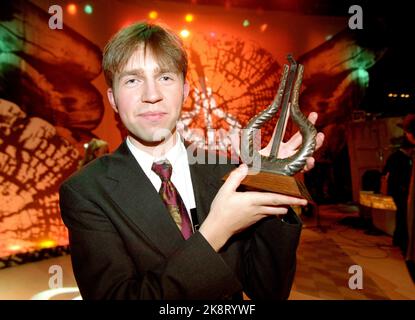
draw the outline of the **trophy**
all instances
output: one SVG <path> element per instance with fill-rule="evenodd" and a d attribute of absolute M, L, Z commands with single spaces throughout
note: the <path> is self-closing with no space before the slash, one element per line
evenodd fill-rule
<path fill-rule="evenodd" d="M 241 184 L 251 189 L 274 192 L 297 197 L 304 198 L 312 202 L 312 199 L 303 182 L 293 177 L 297 172 L 303 169 L 306 163 L 306 159 L 312 155 L 316 147 L 316 139 L 317 131 L 313 125 L 301 112 L 299 108 L 299 93 L 301 85 L 303 72 L 304 68 L 301 64 L 297 64 L 291 54 L 286 57 L 290 65 L 284 65 L 282 74 L 278 90 L 272 104 L 251 119 L 243 132 L 241 140 L 241 155 L 242 161 L 248 165 L 249 169 L 248 174 Z M 287 158 L 279 159 L 277 154 L 286 129 L 287 121 L 290 116 L 299 128 L 300 133 L 302 137 L 302 144 L 295 154 Z M 260 145 L 254 148 L 255 140 L 255 135 L 264 124 L 276 114 L 281 105 L 280 116 L 276 125 L 271 151 L 269 156 L 264 156 L 259 153 Z"/>

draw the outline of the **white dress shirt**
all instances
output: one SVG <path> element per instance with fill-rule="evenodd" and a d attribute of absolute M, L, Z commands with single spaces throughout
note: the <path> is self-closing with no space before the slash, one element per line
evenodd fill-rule
<path fill-rule="evenodd" d="M 171 180 L 178 191 L 185 205 L 191 221 L 193 221 L 189 210 L 196 207 L 188 160 L 187 152 L 180 136 L 176 131 L 176 143 L 162 158 L 156 158 L 149 154 L 139 149 L 130 141 L 129 135 L 126 140 L 129 149 L 146 175 L 153 185 L 157 192 L 159 192 L 161 185 L 161 178 L 151 169 L 153 163 L 162 160 L 167 159 L 172 166 L 172 173 Z"/>

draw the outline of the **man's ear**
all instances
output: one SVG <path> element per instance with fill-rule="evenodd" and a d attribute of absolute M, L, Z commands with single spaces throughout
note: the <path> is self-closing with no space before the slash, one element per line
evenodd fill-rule
<path fill-rule="evenodd" d="M 114 92 L 113 92 L 112 88 L 108 88 L 107 91 L 107 96 L 109 101 L 111 105 L 111 106 L 116 113 L 118 113 L 118 109 L 116 104 Z"/>
<path fill-rule="evenodd" d="M 184 82 L 183 93 L 183 103 L 185 102 L 189 94 L 190 90 L 190 86 L 188 82 L 186 81 Z"/>

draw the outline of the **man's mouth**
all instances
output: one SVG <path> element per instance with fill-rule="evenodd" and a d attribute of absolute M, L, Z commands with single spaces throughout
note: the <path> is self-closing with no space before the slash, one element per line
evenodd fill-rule
<path fill-rule="evenodd" d="M 166 112 L 156 111 L 151 111 L 153 112 L 147 112 L 141 113 L 140 112 L 139 117 L 145 118 L 143 119 L 154 122 L 159 121 L 167 115 L 167 113 Z"/>

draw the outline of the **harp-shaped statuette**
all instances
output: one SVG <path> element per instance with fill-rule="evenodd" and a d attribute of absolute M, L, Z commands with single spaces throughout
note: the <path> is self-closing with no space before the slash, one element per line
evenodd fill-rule
<path fill-rule="evenodd" d="M 241 159 L 250 167 L 248 176 L 242 181 L 242 185 L 255 189 L 274 192 L 304 198 L 312 202 L 312 200 L 307 190 L 302 181 L 296 179 L 292 176 L 302 170 L 306 163 L 306 159 L 312 155 L 316 147 L 316 138 L 317 132 L 314 126 L 301 112 L 299 108 L 299 95 L 304 67 L 302 65 L 295 62 L 291 54 L 287 56 L 289 65 L 284 65 L 279 87 L 276 95 L 272 104 L 264 110 L 252 118 L 243 132 L 241 142 Z M 290 117 L 298 127 L 302 138 L 302 143 L 294 155 L 282 159 L 278 158 L 278 151 L 285 132 L 288 117 Z M 255 145 L 255 137 L 263 125 L 276 114 L 281 107 L 280 116 L 277 123 L 271 150 L 269 156 L 264 156 L 259 153 L 260 146 Z"/>

